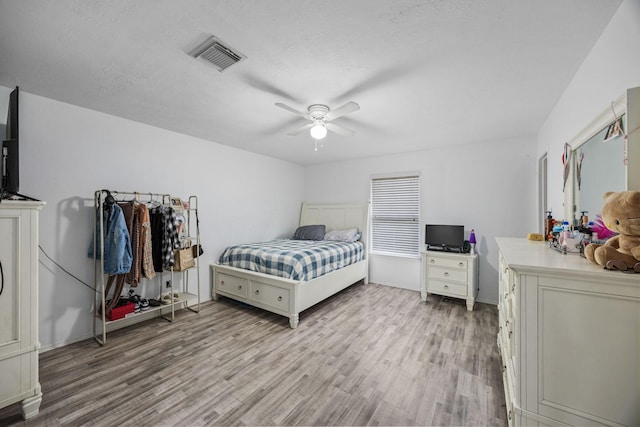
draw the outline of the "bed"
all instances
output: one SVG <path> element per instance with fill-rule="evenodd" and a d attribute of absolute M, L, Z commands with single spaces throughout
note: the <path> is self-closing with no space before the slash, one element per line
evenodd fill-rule
<path fill-rule="evenodd" d="M 324 224 L 327 231 L 357 228 L 361 234 L 360 241 L 363 246 L 363 259 L 343 267 L 321 275 L 301 273 L 288 278 L 218 263 L 211 265 L 212 296 L 215 301 L 220 295 L 275 313 L 288 317 L 290 327 L 294 329 L 298 326 L 300 312 L 326 299 L 340 291 L 361 280 L 368 284 L 368 259 L 366 248 L 368 229 L 368 204 L 325 204 L 303 203 L 299 222 L 299 226 Z"/>

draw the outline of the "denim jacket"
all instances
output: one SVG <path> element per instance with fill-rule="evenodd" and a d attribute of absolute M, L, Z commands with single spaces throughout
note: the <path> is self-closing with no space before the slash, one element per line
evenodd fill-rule
<path fill-rule="evenodd" d="M 132 265 L 132 253 L 130 237 L 122 210 L 116 203 L 109 210 L 105 210 L 103 214 L 103 230 L 106 237 L 104 240 L 104 273 L 112 275 L 128 273 Z M 98 234 L 98 242 L 96 246 L 97 253 L 95 258 L 100 259 L 100 237 Z M 89 250 L 88 256 L 93 258 L 94 254 L 93 236 Z M 99 224 L 99 218 L 100 212 L 96 211 L 97 218 L 95 223 Z"/>

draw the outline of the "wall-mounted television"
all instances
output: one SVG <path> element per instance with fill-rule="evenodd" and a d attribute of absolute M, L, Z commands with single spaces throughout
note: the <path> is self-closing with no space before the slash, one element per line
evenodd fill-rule
<path fill-rule="evenodd" d="M 437 250 L 455 252 L 462 252 L 464 244 L 464 225 L 458 225 L 426 224 L 425 229 L 425 243 L 428 250 Z"/>
<path fill-rule="evenodd" d="M 14 195 L 18 195 L 19 189 L 19 89 L 17 86 L 10 94 L 7 115 L 7 120 L 4 139 L 2 143 L 0 155 L 0 198 L 5 198 Z"/>

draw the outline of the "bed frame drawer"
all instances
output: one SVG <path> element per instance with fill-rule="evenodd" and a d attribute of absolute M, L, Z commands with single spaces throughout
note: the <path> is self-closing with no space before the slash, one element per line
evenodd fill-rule
<path fill-rule="evenodd" d="M 221 273 L 219 273 L 216 278 L 216 289 L 219 291 L 224 292 L 241 297 L 246 298 L 248 297 L 249 287 L 249 280 L 232 276 Z"/>
<path fill-rule="evenodd" d="M 283 288 L 278 287 L 258 282 L 251 281 L 250 292 L 249 296 L 250 300 L 271 306 L 279 310 L 286 311 L 289 309 L 290 295 L 288 290 Z"/>

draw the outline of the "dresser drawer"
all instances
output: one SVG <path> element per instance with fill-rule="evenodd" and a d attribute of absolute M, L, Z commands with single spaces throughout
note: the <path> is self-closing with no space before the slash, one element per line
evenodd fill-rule
<path fill-rule="evenodd" d="M 428 269 L 428 280 L 446 280 L 460 283 L 466 285 L 467 281 L 467 271 L 453 268 L 443 268 L 436 267 Z"/>
<path fill-rule="evenodd" d="M 449 258 L 428 256 L 426 261 L 429 267 L 441 267 L 462 269 L 467 270 L 467 259 L 455 259 Z"/>
<path fill-rule="evenodd" d="M 429 280 L 429 284 L 427 288 L 427 292 L 458 297 L 466 298 L 467 294 L 467 287 L 466 283 L 461 284 L 437 280 Z"/>
<path fill-rule="evenodd" d="M 289 291 L 286 289 L 258 282 L 251 281 L 251 289 L 249 297 L 252 301 L 260 302 L 261 303 L 283 311 L 288 311 L 290 299 Z"/>
<path fill-rule="evenodd" d="M 249 284 L 248 280 L 231 276 L 222 273 L 216 274 L 216 289 L 220 291 L 226 292 L 240 297 L 247 298 L 249 289 Z"/>

